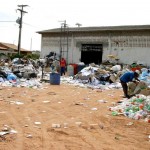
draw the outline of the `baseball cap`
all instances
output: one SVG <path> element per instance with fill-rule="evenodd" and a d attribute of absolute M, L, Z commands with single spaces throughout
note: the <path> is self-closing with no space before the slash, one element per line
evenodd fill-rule
<path fill-rule="evenodd" d="M 139 75 L 140 75 L 140 71 L 139 70 L 135 70 L 135 72 Z"/>

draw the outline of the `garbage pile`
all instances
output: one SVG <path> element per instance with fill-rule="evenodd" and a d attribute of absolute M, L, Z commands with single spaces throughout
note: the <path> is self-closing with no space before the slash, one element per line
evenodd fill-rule
<path fill-rule="evenodd" d="M 60 65 L 57 64 L 59 64 L 58 57 L 55 53 L 50 53 L 46 58 L 41 60 L 41 59 L 35 61 L 30 59 L 24 58 L 16 58 L 11 61 L 7 61 L 3 62 L 1 59 L 0 66 L 0 84 L 3 86 L 16 86 L 18 87 L 23 86 L 30 87 L 34 87 L 36 88 L 41 86 L 41 77 L 43 80 L 43 77 L 47 81 L 49 81 L 49 73 L 52 72 L 60 72 Z M 61 82 L 63 82 L 77 85 L 81 87 L 95 88 L 102 89 L 121 88 L 119 77 L 124 73 L 131 70 L 130 66 L 128 65 L 114 65 L 110 64 L 104 65 L 105 64 L 97 65 L 93 63 L 92 63 L 88 65 L 90 66 L 85 67 L 82 69 L 76 74 L 75 75 L 66 77 L 67 76 L 61 76 Z M 130 83 L 129 88 L 129 92 L 136 94 L 142 93 L 145 95 L 149 95 L 150 93 L 150 70 L 146 68 L 142 68 L 141 70 L 141 74 L 139 78 L 142 82 L 137 86 L 132 83 Z M 43 73 L 44 67 L 45 69 L 48 65 L 49 71 L 50 72 Z"/>
<path fill-rule="evenodd" d="M 24 59 L 16 58 L 9 62 L 2 62 L 2 60 L 1 59 L 0 68 L 0 85 L 3 86 L 8 86 L 25 87 L 30 87 L 37 88 L 42 86 L 38 77 L 40 73 L 40 70 L 36 69 L 32 63 L 29 59 Z"/>
<path fill-rule="evenodd" d="M 150 85 L 150 69 L 144 68 L 142 68 L 141 71 L 142 72 L 139 78 L 140 80 L 144 81 Z"/>
<path fill-rule="evenodd" d="M 112 111 L 112 115 L 114 116 L 119 115 L 123 115 L 132 119 L 138 120 L 141 119 L 145 119 L 145 121 L 150 123 L 150 96 L 145 96 L 141 94 L 139 94 L 129 99 L 125 99 L 121 101 L 118 102 L 116 106 L 110 107 L 109 108 L 110 111 Z"/>
<path fill-rule="evenodd" d="M 104 64 L 99 66 L 100 65 L 96 65 L 93 63 L 91 64 L 88 65 L 90 66 L 85 67 L 79 72 L 76 75 L 67 77 L 61 77 L 61 81 L 67 83 L 73 84 L 82 87 L 86 87 L 90 88 L 101 89 L 122 88 L 121 84 L 119 79 L 121 75 L 125 73 L 125 72 L 132 71 L 130 66 L 128 65 L 105 65 Z M 140 81 L 138 85 L 137 84 L 132 82 L 128 83 L 129 91 L 128 91 L 130 95 L 140 94 L 149 95 L 150 95 L 150 70 L 146 68 L 139 69 L 141 73 L 139 77 Z"/>
<path fill-rule="evenodd" d="M 100 66 L 93 64 L 89 64 L 89 66 L 82 69 L 82 70 L 72 77 L 69 78 L 71 79 L 67 79 L 67 82 L 74 83 L 86 84 L 88 87 L 92 86 L 94 88 L 101 88 L 99 87 L 103 88 L 101 86 L 105 87 L 109 85 L 113 85 L 112 82 L 113 84 L 118 86 L 117 80 L 121 73 L 120 70 L 121 70 L 121 66 L 119 65 L 117 65 L 113 67 L 106 66 L 102 65 Z M 65 79 L 63 78 L 62 80 L 64 81 Z"/>
<path fill-rule="evenodd" d="M 61 77 L 61 81 L 64 82 L 66 82 L 72 84 L 78 85 L 82 87 L 97 88 L 103 89 L 118 88 L 116 89 L 121 88 L 121 84 L 119 83 L 119 79 L 120 75 L 124 73 L 124 72 L 128 70 L 126 67 L 123 71 L 120 65 L 111 66 L 107 65 L 95 65 L 93 62 L 92 64 L 88 64 L 90 65 L 86 67 L 82 69 L 82 70 L 72 77 Z"/>

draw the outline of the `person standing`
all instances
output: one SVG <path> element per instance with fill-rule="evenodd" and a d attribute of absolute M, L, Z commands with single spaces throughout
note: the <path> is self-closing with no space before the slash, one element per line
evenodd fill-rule
<path fill-rule="evenodd" d="M 120 82 L 122 86 L 124 94 L 125 99 L 126 98 L 129 98 L 133 96 L 130 95 L 129 97 L 128 92 L 128 87 L 127 83 L 130 82 L 135 82 L 136 84 L 136 82 L 141 80 L 138 79 L 140 72 L 141 71 L 137 70 L 134 72 L 130 71 L 123 74 L 120 78 Z"/>
<path fill-rule="evenodd" d="M 61 76 L 64 75 L 65 75 L 66 64 L 66 60 L 62 57 L 60 61 L 61 71 Z"/>

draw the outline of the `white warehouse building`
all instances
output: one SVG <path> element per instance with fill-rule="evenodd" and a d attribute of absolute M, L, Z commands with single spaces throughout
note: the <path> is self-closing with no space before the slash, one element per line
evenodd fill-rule
<path fill-rule="evenodd" d="M 55 52 L 66 59 L 68 63 L 76 63 L 83 62 L 86 64 L 93 63 L 100 64 L 108 59 L 108 55 L 112 55 L 119 59 L 120 63 L 128 64 L 132 64 L 133 62 L 137 62 L 144 65 L 150 66 L 150 25 L 133 25 L 131 26 L 117 26 L 95 27 L 82 27 L 70 28 L 63 26 L 59 28 L 47 30 L 36 32 L 41 34 L 41 58 L 43 58 L 51 52 Z"/>

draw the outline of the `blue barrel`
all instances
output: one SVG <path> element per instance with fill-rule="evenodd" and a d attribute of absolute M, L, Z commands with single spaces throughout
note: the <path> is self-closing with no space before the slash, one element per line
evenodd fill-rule
<path fill-rule="evenodd" d="M 59 85 L 60 83 L 60 74 L 58 73 L 50 73 L 50 84 L 55 85 Z"/>

